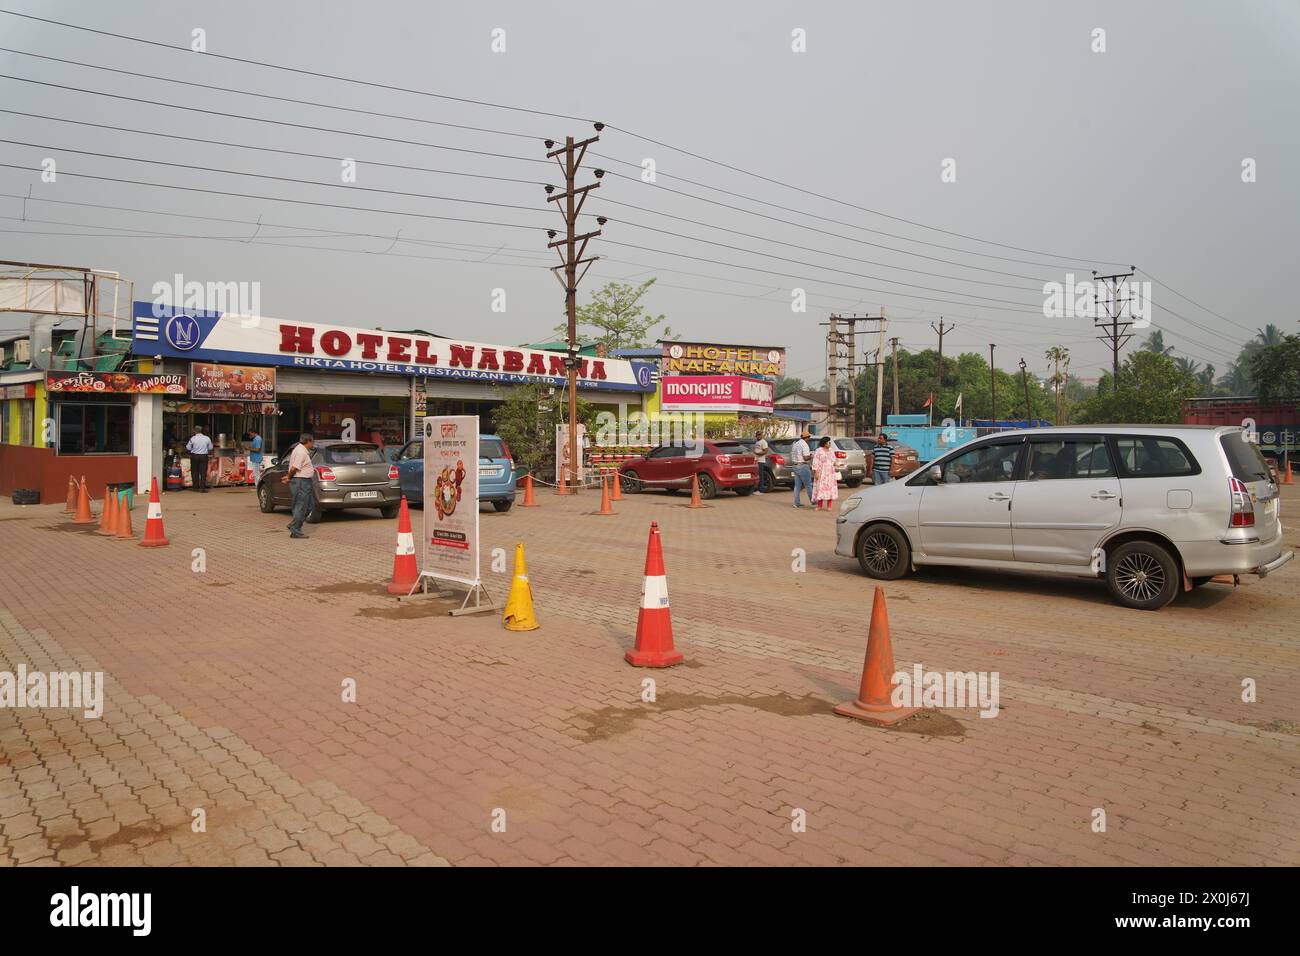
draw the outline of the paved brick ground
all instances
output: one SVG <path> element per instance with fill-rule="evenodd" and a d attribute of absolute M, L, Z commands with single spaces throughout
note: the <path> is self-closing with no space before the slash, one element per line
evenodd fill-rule
<path fill-rule="evenodd" d="M 0 710 L 0 864 L 837 864 L 1297 864 L 1297 761 L 1300 751 L 1300 604 L 1295 567 L 1237 590 L 1210 584 L 1155 615 L 1114 608 L 1098 583 L 956 571 L 930 571 L 887 587 L 898 666 L 1001 672 L 1002 712 L 993 720 L 969 711 L 930 712 L 900 730 L 879 730 L 830 714 L 857 689 L 873 587 L 850 562 L 833 556 L 833 517 L 790 507 L 788 495 L 716 500 L 708 510 L 687 510 L 684 496 L 631 496 L 613 518 L 592 516 L 596 501 L 540 495 L 541 509 L 481 514 L 486 551 L 524 541 L 542 629 L 524 635 L 503 631 L 497 615 L 450 619 L 438 600 L 399 603 L 385 594 L 396 525 L 367 512 L 328 517 L 305 542 L 288 539 L 283 515 L 260 515 L 249 492 L 166 495 L 167 549 L 149 550 L 87 534 L 51 507 L 0 506 L 0 668 L 104 670 L 109 691 L 102 720 L 69 711 Z M 663 528 L 674 628 L 687 665 L 655 672 L 629 668 L 621 658 L 633 638 L 648 520 Z M 510 580 L 484 557 L 490 590 L 502 601 Z M 1242 679 L 1258 682 L 1258 703 L 1241 702 Z M 656 703 L 641 702 L 644 678 L 656 681 Z M 1092 832 L 1093 809 L 1106 810 L 1106 833 Z M 346 678 L 357 681 L 357 703 L 341 700 Z M 206 812 L 206 832 L 192 832 L 194 810 Z M 806 571 L 792 571 L 796 548 L 806 551 Z M 806 831 L 793 832 L 795 810 L 806 813 Z"/>

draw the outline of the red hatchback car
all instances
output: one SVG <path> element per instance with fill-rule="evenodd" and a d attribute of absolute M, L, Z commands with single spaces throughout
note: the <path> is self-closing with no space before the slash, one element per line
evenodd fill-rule
<path fill-rule="evenodd" d="M 722 440 L 705 440 L 697 442 L 682 441 L 664 444 L 653 449 L 642 456 L 622 462 L 619 469 L 623 490 L 630 492 L 660 488 L 672 491 L 689 488 L 694 475 L 699 475 L 699 491 L 702 499 L 711 499 L 721 490 L 730 490 L 742 496 L 751 494 L 758 487 L 758 465 L 753 455 L 741 444 Z"/>

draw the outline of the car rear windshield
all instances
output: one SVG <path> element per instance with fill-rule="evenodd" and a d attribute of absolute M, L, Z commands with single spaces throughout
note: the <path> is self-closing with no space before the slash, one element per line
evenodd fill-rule
<path fill-rule="evenodd" d="M 836 445 L 841 449 L 847 451 L 859 451 L 863 450 L 861 445 L 854 438 L 838 438 L 833 440 Z"/>
<path fill-rule="evenodd" d="M 737 442 L 717 442 L 713 444 L 717 455 L 743 455 L 749 453 L 749 449 Z"/>
<path fill-rule="evenodd" d="M 1252 482 L 1270 479 L 1270 471 L 1256 443 L 1245 440 L 1245 432 L 1224 434 L 1220 439 L 1220 443 L 1226 455 L 1232 476 L 1243 482 Z"/>
<path fill-rule="evenodd" d="M 480 439 L 480 457 L 492 459 L 502 459 L 506 457 L 501 441 L 496 439 Z"/>
<path fill-rule="evenodd" d="M 368 464 L 380 463 L 385 461 L 383 454 L 377 446 L 368 444 L 356 444 L 354 445 L 334 445 L 326 446 L 323 451 L 323 459 L 325 464 L 332 465 L 340 465 L 361 463 Z"/>

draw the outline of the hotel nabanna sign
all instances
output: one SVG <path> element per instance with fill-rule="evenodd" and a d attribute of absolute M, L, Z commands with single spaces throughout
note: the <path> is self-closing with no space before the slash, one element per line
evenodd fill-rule
<path fill-rule="evenodd" d="M 662 366 L 664 375 L 726 375 L 775 377 L 785 373 L 785 349 L 765 346 L 745 346 L 676 342 L 662 342 Z"/>

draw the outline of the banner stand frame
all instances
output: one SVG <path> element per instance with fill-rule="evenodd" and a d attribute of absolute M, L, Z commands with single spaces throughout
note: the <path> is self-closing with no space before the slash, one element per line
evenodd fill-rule
<path fill-rule="evenodd" d="M 428 580 L 438 581 L 445 585 L 450 584 L 467 585 L 468 589 L 460 607 L 449 611 L 449 616 L 459 616 L 480 613 L 494 612 L 498 609 L 486 589 L 481 582 L 467 582 L 441 577 L 431 572 L 421 571 L 418 578 L 408 593 L 408 598 L 418 590 L 427 595 L 429 591 Z M 471 597 L 475 598 L 473 606 L 469 606 Z"/>

